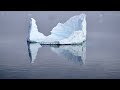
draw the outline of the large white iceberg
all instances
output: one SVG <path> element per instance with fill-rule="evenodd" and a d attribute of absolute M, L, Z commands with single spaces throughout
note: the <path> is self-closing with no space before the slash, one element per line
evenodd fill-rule
<path fill-rule="evenodd" d="M 31 18 L 30 27 L 28 41 L 31 42 L 37 42 L 41 44 L 80 44 L 86 40 L 86 15 L 84 14 L 79 14 L 81 15 L 77 15 L 72 17 L 67 21 L 63 24 L 62 23 L 58 23 L 56 27 L 55 27 L 51 30 L 51 34 L 47 36 L 46 37 L 43 33 L 39 32 L 37 27 L 35 19 Z"/>

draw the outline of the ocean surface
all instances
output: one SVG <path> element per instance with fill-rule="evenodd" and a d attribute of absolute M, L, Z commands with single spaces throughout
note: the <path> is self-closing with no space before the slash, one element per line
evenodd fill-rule
<path fill-rule="evenodd" d="M 111 11 L 76 11 L 0 11 L 0 79 L 120 79 L 120 12 L 118 11 L 115 12 Z M 27 43 L 28 32 L 30 19 L 32 16 L 35 20 L 36 19 L 39 31 L 45 34 L 45 35 L 49 35 L 52 28 L 56 26 L 59 22 L 63 23 L 69 19 L 71 17 L 75 15 L 82 14 L 80 13 L 85 13 L 87 17 L 86 19 L 87 23 L 87 40 L 81 45 L 71 45 L 67 46 L 59 45 L 61 46 L 54 45 L 50 46 L 48 45 L 44 45 Z"/>

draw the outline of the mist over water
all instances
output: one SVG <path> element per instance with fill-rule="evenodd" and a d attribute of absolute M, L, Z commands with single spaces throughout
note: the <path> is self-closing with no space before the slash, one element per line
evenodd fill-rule
<path fill-rule="evenodd" d="M 0 79 L 9 79 L 7 78 L 14 79 L 48 79 L 55 78 L 62 79 L 60 78 L 71 79 L 92 79 L 101 78 L 105 79 L 109 78 L 112 79 L 116 79 L 120 78 L 120 46 L 120 12 L 118 11 L 114 12 L 104 11 L 18 11 L 1 11 L 0 14 Z M 30 19 L 32 17 L 36 19 L 38 28 L 40 32 L 44 33 L 45 35 L 49 35 L 52 28 L 56 26 L 59 22 L 63 23 L 69 19 L 71 17 L 75 15 L 82 14 L 80 13 L 85 13 L 87 17 L 86 16 L 87 26 L 87 40 L 84 46 L 49 46 L 31 45 L 27 43 L 28 32 Z M 31 49 L 30 46 L 33 48 L 35 49 Z"/>

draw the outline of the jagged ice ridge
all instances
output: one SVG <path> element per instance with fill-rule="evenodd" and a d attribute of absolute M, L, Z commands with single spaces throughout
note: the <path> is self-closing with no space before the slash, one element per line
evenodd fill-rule
<path fill-rule="evenodd" d="M 86 26 L 86 15 L 84 14 L 79 14 L 81 15 L 77 15 L 72 17 L 64 23 L 62 24 L 63 23 L 59 23 L 51 30 L 51 34 L 47 36 L 46 37 L 43 33 L 39 32 L 37 27 L 35 19 L 31 18 L 29 33 L 28 41 L 31 42 L 37 42 L 41 44 L 80 44 L 84 41 L 86 41 L 86 33 L 87 35 Z"/>

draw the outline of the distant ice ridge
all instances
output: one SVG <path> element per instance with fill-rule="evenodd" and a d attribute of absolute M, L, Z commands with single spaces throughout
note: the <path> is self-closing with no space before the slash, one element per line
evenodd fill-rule
<path fill-rule="evenodd" d="M 35 19 L 31 18 L 30 27 L 28 41 L 31 42 L 37 42 L 41 44 L 79 44 L 86 40 L 86 33 L 87 35 L 86 26 L 86 15 L 84 14 L 79 14 L 81 15 L 77 15 L 72 17 L 63 24 L 62 23 L 58 23 L 52 30 L 50 35 L 46 36 L 43 33 L 39 32 L 37 27 Z"/>

